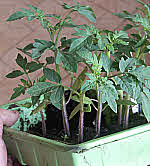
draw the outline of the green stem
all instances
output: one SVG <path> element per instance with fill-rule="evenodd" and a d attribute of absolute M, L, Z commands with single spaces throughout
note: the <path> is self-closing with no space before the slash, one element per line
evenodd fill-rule
<path fill-rule="evenodd" d="M 142 105 L 140 104 L 138 104 L 138 111 L 139 117 L 142 113 Z"/>
<path fill-rule="evenodd" d="M 42 120 L 42 129 L 43 137 L 47 136 L 46 135 L 46 125 L 44 117 L 43 111 L 40 111 L 41 116 Z"/>
<path fill-rule="evenodd" d="M 136 53 L 136 56 L 135 56 L 138 60 L 140 55 L 141 49 L 141 47 L 139 47 Z"/>
<path fill-rule="evenodd" d="M 56 70 L 60 75 L 60 71 L 58 63 L 57 65 L 56 63 L 57 51 L 54 52 L 55 58 L 55 62 Z M 54 44 L 54 39 L 55 33 L 51 33 L 50 29 L 47 28 L 47 30 L 49 33 L 50 38 Z M 55 41 L 55 47 L 57 47 L 57 42 L 59 41 Z"/>
<path fill-rule="evenodd" d="M 25 71 L 24 71 L 30 84 L 30 86 L 32 86 L 32 82 L 27 72 Z"/>
<path fill-rule="evenodd" d="M 46 123 L 44 117 L 43 111 L 44 110 L 40 111 L 40 113 L 42 121 L 42 131 L 43 137 L 45 137 L 47 133 L 46 127 Z M 40 105 L 40 101 L 38 99 L 38 105 Z M 43 103 L 44 105 L 44 100 L 41 104 Z"/>
<path fill-rule="evenodd" d="M 97 56 L 98 62 L 100 60 L 101 54 L 100 52 L 99 55 Z"/>
<path fill-rule="evenodd" d="M 62 25 L 57 34 L 55 42 L 55 45 L 57 45 L 58 41 L 62 28 L 63 25 Z"/>
<path fill-rule="evenodd" d="M 53 43 L 54 41 L 54 34 L 51 33 L 50 29 L 47 28 L 47 30 L 49 34 L 50 38 L 52 41 Z"/>
<path fill-rule="evenodd" d="M 108 79 L 112 78 L 116 76 L 118 76 L 124 74 L 125 74 L 125 72 L 123 73 L 118 73 L 114 75 L 108 77 Z"/>
<path fill-rule="evenodd" d="M 98 108 L 96 120 L 96 132 L 98 137 L 100 137 L 100 131 L 101 125 L 101 121 L 102 107 L 102 94 L 103 93 L 99 92 L 99 86 L 97 83 L 97 89 L 96 87 L 97 92 L 98 104 Z"/>
<path fill-rule="evenodd" d="M 72 12 L 72 9 L 67 15 L 63 21 L 63 22 L 57 34 L 55 42 L 55 46 L 58 42 L 58 40 L 61 32 L 64 24 L 67 18 L 68 17 L 69 17 Z"/>
<path fill-rule="evenodd" d="M 65 97 L 63 94 L 63 99 L 61 100 L 62 106 L 62 112 L 63 124 L 65 133 L 69 138 L 70 136 L 70 132 L 68 119 L 67 115 L 66 104 Z M 56 31 L 55 30 L 52 34 L 51 31 L 48 29 L 47 29 L 49 33 L 51 40 L 55 43 L 55 47 L 57 48 L 58 41 L 61 31 L 66 19 L 68 18 L 65 18 L 62 25 L 61 26 L 57 34 L 55 42 L 54 41 L 54 39 Z M 57 53 L 57 51 L 54 52 L 55 57 L 55 61 L 56 71 L 57 72 L 60 74 L 59 64 L 56 63 Z M 70 11 L 67 16 L 68 17 L 70 15 L 71 11 Z"/>
<path fill-rule="evenodd" d="M 127 127 L 128 129 L 129 117 L 129 113 L 130 105 L 127 105 L 125 110 L 124 121 L 123 127 L 126 129 Z M 128 93 L 127 93 L 126 97 L 128 101 L 130 98 L 130 97 Z"/>
<path fill-rule="evenodd" d="M 145 55 L 146 54 L 142 53 L 142 59 L 144 62 L 145 64 Z"/>
<path fill-rule="evenodd" d="M 107 55 L 110 60 L 110 51 L 107 51 Z"/>
<path fill-rule="evenodd" d="M 110 51 L 107 51 L 106 54 L 110 60 Z M 110 72 L 106 72 L 106 76 L 108 77 L 109 73 Z"/>
<path fill-rule="evenodd" d="M 56 64 L 56 59 L 55 57 L 55 62 L 57 74 L 58 72 L 60 75 L 60 71 L 59 66 L 60 65 Z"/>
<path fill-rule="evenodd" d="M 63 123 L 65 135 L 67 135 L 67 137 L 68 137 L 72 136 L 70 135 L 69 122 L 68 120 L 66 106 L 65 97 L 63 94 L 62 105 L 62 113 Z"/>
<path fill-rule="evenodd" d="M 84 105 L 83 101 L 84 95 L 85 94 L 81 93 L 80 98 L 80 105 L 81 109 L 80 107 L 80 113 L 79 126 L 79 143 L 82 143 L 83 141 L 83 135 L 84 121 Z"/>
<path fill-rule="evenodd" d="M 122 109 L 123 105 L 120 105 L 118 111 L 118 125 L 121 126 L 122 120 Z M 120 94 L 120 98 L 122 101 L 123 97 L 123 90 L 118 90 L 119 96 Z"/>

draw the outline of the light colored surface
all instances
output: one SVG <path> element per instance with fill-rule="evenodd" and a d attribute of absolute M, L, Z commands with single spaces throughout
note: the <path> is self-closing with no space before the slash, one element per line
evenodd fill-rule
<path fill-rule="evenodd" d="M 91 141 L 78 145 L 67 145 L 58 142 L 33 135 L 21 132 L 19 132 L 9 128 L 5 128 L 3 137 L 5 142 L 6 142 L 7 148 L 10 154 L 15 154 L 19 161 L 34 166 L 80 166 L 78 165 L 87 166 L 127 166 L 125 165 L 132 166 L 146 166 L 150 164 L 150 158 L 149 160 L 150 153 L 149 148 L 150 150 L 149 138 L 150 140 L 150 123 L 142 126 L 136 127 L 134 132 L 134 129 L 130 129 L 125 131 L 100 138 L 95 141 Z"/>
<path fill-rule="evenodd" d="M 21 8 L 26 7 L 27 4 L 31 4 L 41 8 L 41 9 L 45 9 L 49 13 L 59 13 L 64 12 L 60 5 L 63 1 L 67 3 L 72 4 L 76 2 L 80 2 L 83 4 L 90 5 L 95 11 L 97 18 L 96 28 L 107 28 L 111 30 L 119 28 L 124 24 L 124 20 L 119 19 L 111 14 L 113 12 L 118 12 L 123 10 L 127 10 L 131 12 L 131 13 L 135 12 L 135 8 L 137 4 L 135 0 L 77 0 L 21 0 L 1 0 L 0 3 L 0 105 L 8 103 L 10 97 L 13 92 L 13 88 L 15 88 L 17 83 L 19 83 L 18 79 L 8 79 L 4 76 L 13 69 L 18 69 L 15 63 L 15 60 L 18 52 L 15 47 L 23 47 L 27 44 L 33 41 L 34 38 L 48 40 L 49 38 L 47 33 L 41 30 L 41 26 L 35 20 L 34 23 L 29 23 L 25 20 L 19 20 L 15 22 L 7 22 L 5 21 L 8 16 L 17 10 Z M 83 17 L 78 17 L 75 15 L 72 19 L 77 23 L 88 23 L 87 19 Z M 67 80 L 67 76 L 64 72 L 64 82 L 68 84 Z M 68 35 L 70 31 L 66 30 L 62 35 Z M 41 72 L 39 71 L 33 78 L 37 77 Z M 20 98 L 26 98 L 26 96 Z"/>

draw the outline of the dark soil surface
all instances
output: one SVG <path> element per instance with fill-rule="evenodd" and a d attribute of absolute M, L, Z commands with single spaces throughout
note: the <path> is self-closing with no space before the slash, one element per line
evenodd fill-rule
<path fill-rule="evenodd" d="M 78 126 L 76 126 L 76 129 L 72 130 L 71 131 L 71 138 L 66 138 L 64 132 L 63 127 L 61 128 L 57 128 L 55 127 L 51 129 L 47 129 L 47 131 L 46 138 L 55 140 L 61 142 L 69 144 L 78 144 Z M 109 127 L 102 123 L 101 132 L 101 137 L 104 136 L 115 133 L 121 131 L 125 130 L 122 126 L 118 126 L 116 121 L 116 124 L 111 124 L 111 126 Z M 139 116 L 137 112 L 136 114 L 129 118 L 129 126 L 128 128 L 136 127 L 137 126 L 147 123 L 146 119 L 142 116 Z M 84 142 L 92 139 L 97 138 L 96 135 L 95 128 L 94 124 L 93 126 L 89 125 L 90 126 L 84 126 Z M 41 123 L 30 130 L 27 132 L 40 136 L 42 136 L 42 132 Z M 51 123 L 47 124 L 50 125 Z M 72 129 L 71 127 L 70 129 Z"/>
<path fill-rule="evenodd" d="M 71 138 L 67 138 L 64 134 L 61 110 L 59 110 L 55 107 L 51 105 L 49 105 L 46 110 L 47 118 L 46 122 L 47 132 L 46 138 L 51 139 L 52 139 L 69 144 L 77 144 L 78 142 L 78 133 L 79 113 L 78 113 L 69 121 L 71 134 Z M 117 114 L 113 113 L 114 112 L 110 110 L 108 106 L 107 109 L 102 113 L 101 130 L 101 137 L 124 130 L 125 130 L 122 126 L 118 126 L 117 123 Z M 92 139 L 96 138 L 95 126 L 95 122 L 96 112 L 93 107 L 91 112 L 85 112 L 84 117 L 84 142 Z M 145 118 L 142 114 L 143 113 L 137 113 L 133 114 L 131 109 L 130 111 L 129 124 L 129 128 L 135 127 L 139 125 L 147 123 L 146 119 Z M 37 135 L 42 136 L 42 131 L 41 124 L 39 124 L 27 132 Z M 77 102 L 71 100 L 67 106 L 68 116 L 69 116 L 71 112 L 78 103 L 75 103 Z"/>

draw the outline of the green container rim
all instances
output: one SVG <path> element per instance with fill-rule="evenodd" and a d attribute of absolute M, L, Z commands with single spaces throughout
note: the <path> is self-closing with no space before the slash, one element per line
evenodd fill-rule
<path fill-rule="evenodd" d="M 80 153 L 86 151 L 95 147 L 99 147 L 105 144 L 109 144 L 108 143 L 121 140 L 126 139 L 129 137 L 130 137 L 150 131 L 150 124 L 145 124 L 143 125 L 142 125 L 129 129 L 119 132 L 98 138 L 79 144 L 71 145 L 56 141 L 57 140 L 53 140 L 45 138 L 28 133 L 20 131 L 15 130 L 5 126 L 4 129 L 4 136 L 10 137 L 13 139 L 21 140 L 24 142 L 31 142 L 43 145 L 43 146 L 50 147 L 57 151 L 66 151 L 76 153 Z"/>
<path fill-rule="evenodd" d="M 98 147 L 108 143 L 121 140 L 126 139 L 129 137 L 130 137 L 150 131 L 150 125 L 149 123 L 138 126 L 115 133 L 105 136 L 87 141 L 83 143 L 72 145 L 74 144 L 70 144 L 59 142 L 58 141 L 45 138 L 28 133 L 20 131 L 4 126 L 4 136 L 10 137 L 13 139 L 21 140 L 24 142 L 31 142 L 43 145 L 44 146 L 52 148 L 57 151 L 66 151 L 76 153 L 80 153 L 86 151 L 95 147 Z M 7 105 L 7 106 L 17 102 L 13 102 L 5 105 L 0 106 L 0 108 L 6 108 L 6 106 Z M 20 103 L 26 100 L 31 100 L 28 98 L 20 101 L 16 101 Z"/>

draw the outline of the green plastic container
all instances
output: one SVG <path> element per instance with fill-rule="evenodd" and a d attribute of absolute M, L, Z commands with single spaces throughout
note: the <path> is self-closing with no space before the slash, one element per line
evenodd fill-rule
<path fill-rule="evenodd" d="M 150 165 L 150 124 L 143 125 L 107 136 L 76 145 L 69 145 L 52 140 L 44 138 L 23 132 L 18 131 L 12 128 L 4 127 L 4 131 L 3 138 L 6 144 L 9 153 L 15 155 L 22 164 L 27 164 L 31 166 L 146 166 Z"/>

